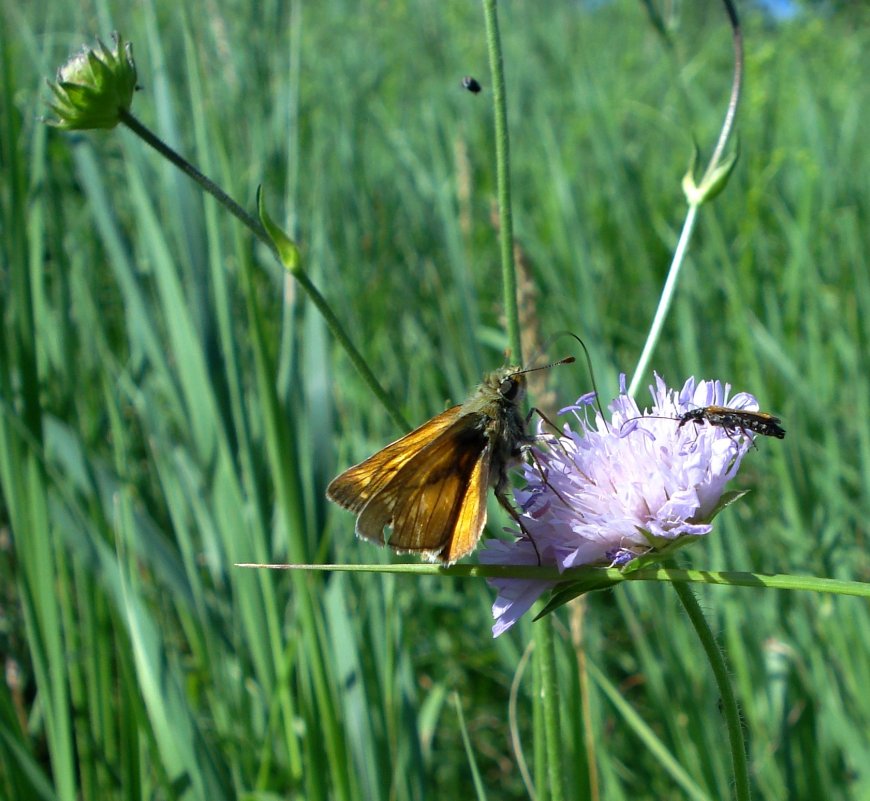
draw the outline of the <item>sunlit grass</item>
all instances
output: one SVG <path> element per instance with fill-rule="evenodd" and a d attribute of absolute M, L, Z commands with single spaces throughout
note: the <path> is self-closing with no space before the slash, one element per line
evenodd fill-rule
<path fill-rule="evenodd" d="M 494 183 L 486 58 L 478 6 L 266 4 L 248 17 L 238 7 L 185 17 L 168 8 L 105 6 L 92 18 L 74 4 L 3 9 L 0 163 L 0 283 L 4 323 L 0 356 L 1 639 L 8 679 L 0 685 L 0 796 L 19 799 L 202 797 L 379 798 L 467 797 L 471 779 L 463 726 L 490 798 L 525 798 L 508 731 L 508 692 L 532 625 L 491 641 L 491 591 L 483 582 L 411 577 L 289 575 L 233 569 L 238 561 L 377 562 L 388 555 L 352 537 L 353 516 L 326 504 L 322 491 L 330 477 L 399 433 L 326 334 L 321 321 L 261 246 L 127 133 L 68 136 L 40 125 L 42 78 L 83 42 L 117 27 L 134 43 L 141 85 L 133 110 L 250 209 L 261 183 L 274 213 L 303 244 L 306 265 L 409 420 L 419 422 L 458 399 L 504 358 L 496 238 L 489 219 Z M 747 80 L 739 128 L 741 160 L 728 190 L 703 217 L 654 367 L 675 384 L 690 374 L 727 380 L 782 417 L 789 436 L 750 453 L 740 481 L 755 491 L 717 519 L 717 532 L 687 556 L 692 567 L 865 579 L 870 433 L 866 350 L 869 337 L 867 131 L 868 30 L 841 20 L 799 20 L 780 28 L 747 19 Z M 730 43 L 718 12 L 679 19 L 671 55 L 633 2 L 604 5 L 595 12 L 515 2 L 502 10 L 512 134 L 515 223 L 538 297 L 523 310 L 541 337 L 568 327 L 588 343 L 605 398 L 637 360 L 684 210 L 679 185 L 695 140 L 708 148 L 718 128 L 730 76 Z M 860 599 L 709 586 L 698 593 L 728 656 L 745 720 L 757 797 L 859 798 L 868 793 L 868 605 Z M 594 669 L 592 705 L 604 799 L 676 796 L 675 764 L 711 799 L 728 792 L 729 767 L 712 679 L 669 587 L 624 586 L 587 598 L 582 637 Z M 562 610 L 557 627 L 569 788 L 586 781 L 570 610 Z M 562 405 L 590 388 L 581 363 L 550 373 Z M 531 675 L 522 682 L 517 714 L 526 760 L 533 767 Z M 460 78 L 471 72 L 485 87 L 478 97 L 461 90 Z M 546 356 L 561 357 L 571 342 L 558 341 Z M 464 724 L 448 701 L 457 692 Z"/>

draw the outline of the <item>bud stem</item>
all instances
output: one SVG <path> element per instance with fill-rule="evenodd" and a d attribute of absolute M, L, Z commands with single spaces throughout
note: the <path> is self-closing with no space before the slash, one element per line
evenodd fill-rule
<path fill-rule="evenodd" d="M 277 260 L 282 263 L 301 286 L 323 317 L 331 333 L 346 352 L 354 366 L 397 424 L 406 431 L 411 428 L 395 404 L 380 384 L 360 353 L 354 345 L 327 301 L 298 263 L 291 268 L 285 264 L 274 241 L 260 221 L 251 215 L 217 185 L 153 133 L 126 110 L 119 110 L 120 121 L 193 180 L 249 229 L 270 251 Z"/>
<path fill-rule="evenodd" d="M 246 211 L 217 185 L 136 119 L 130 112 L 122 109 L 119 113 L 120 121 L 193 180 L 253 232 L 256 237 L 271 250 L 277 259 L 278 255 L 276 247 L 260 222 Z"/>

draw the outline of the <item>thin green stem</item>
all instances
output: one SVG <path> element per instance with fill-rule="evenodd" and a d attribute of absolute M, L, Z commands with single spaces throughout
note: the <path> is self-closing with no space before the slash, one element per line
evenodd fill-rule
<path fill-rule="evenodd" d="M 325 298 L 313 283 L 298 261 L 291 266 L 283 260 L 275 241 L 261 222 L 250 214 L 199 170 L 155 135 L 129 112 L 120 109 L 119 113 L 122 123 L 171 162 L 215 199 L 253 233 L 272 253 L 294 277 L 320 312 L 333 336 L 344 350 L 360 375 L 396 423 L 404 430 L 409 430 L 410 426 L 388 394 L 383 388 L 361 354 L 354 345 Z"/>
<path fill-rule="evenodd" d="M 540 678 L 540 689 L 543 711 L 548 774 L 549 801 L 564 801 L 564 774 L 562 756 L 564 750 L 562 742 L 559 709 L 559 694 L 556 667 L 553 627 L 554 617 L 550 616 L 537 622 L 535 629 L 535 655 L 539 660 Z"/>
<path fill-rule="evenodd" d="M 586 763 L 588 775 L 588 793 L 589 801 L 600 801 L 601 795 L 598 765 L 598 745 L 595 733 L 591 701 L 591 690 L 584 628 L 587 605 L 586 599 L 582 598 L 572 605 L 570 612 L 570 625 L 571 639 L 577 664 L 578 678 L 578 687 L 580 694 L 582 730 L 586 756 Z"/>
<path fill-rule="evenodd" d="M 496 0 L 483 0 L 483 4 L 493 92 L 499 219 L 499 228 L 504 306 L 509 344 L 513 361 L 521 365 L 523 357 L 520 333 L 514 253 L 510 176 L 509 141 L 504 71 L 496 4 Z M 548 793 L 539 792 L 539 797 L 559 801 L 564 799 L 562 755 L 558 701 L 558 689 L 553 638 L 552 619 L 541 620 L 535 627 L 535 658 L 540 674 L 540 696 L 543 707 L 544 738 L 547 765 Z"/>
<path fill-rule="evenodd" d="M 597 579 L 591 589 L 603 589 L 627 581 L 647 581 L 737 586 L 759 589 L 773 589 L 810 592 L 856 597 L 870 598 L 870 583 L 817 577 L 782 574 L 769 574 L 735 571 L 710 571 L 656 568 L 645 568 L 626 573 L 618 568 L 583 567 L 560 570 L 554 566 L 534 566 L 479 564 L 456 564 L 449 566 L 434 564 L 280 564 L 238 563 L 235 567 L 286 570 L 434 575 L 455 578 L 509 578 L 561 583 L 566 586 L 575 581 Z"/>
<path fill-rule="evenodd" d="M 639 360 L 628 389 L 628 395 L 634 397 L 645 375 L 658 342 L 669 312 L 682 266 L 685 262 L 685 256 L 697 218 L 698 210 L 698 205 L 690 205 L 660 298 L 659 303 Z"/>
<path fill-rule="evenodd" d="M 732 42 L 734 50 L 734 67 L 730 97 L 724 120 L 717 143 L 702 180 L 709 178 L 723 157 L 726 145 L 733 131 L 740 99 L 744 66 L 744 61 L 742 31 L 733 0 L 723 0 L 732 30 Z"/>
<path fill-rule="evenodd" d="M 520 658 L 512 681 L 509 695 L 508 712 L 509 728 L 511 735 L 511 740 L 517 765 L 530 801 L 539 801 L 534 786 L 534 782 L 526 761 L 518 720 L 517 710 L 520 685 L 525 675 L 527 666 L 534 650 L 534 641 L 530 641 L 524 650 Z"/>
<path fill-rule="evenodd" d="M 687 191 L 689 209 L 651 328 L 629 388 L 629 394 L 633 396 L 646 372 L 672 302 L 678 277 L 685 257 L 700 205 L 717 194 L 720 189 L 715 187 L 717 173 L 721 173 L 723 154 L 734 125 L 739 102 L 743 69 L 742 33 L 732 0 L 723 0 L 731 25 L 735 59 L 731 93 L 717 144 L 699 185 L 700 191 L 695 188 L 692 174 L 688 175 L 693 191 Z M 734 774 L 735 797 L 741 801 L 747 801 L 750 797 L 748 766 L 738 705 L 729 678 L 724 658 L 690 588 L 683 583 L 675 583 L 674 587 L 699 637 L 712 669 L 719 691 L 729 736 Z M 724 179 L 730 170 L 730 166 L 725 170 Z"/>
<path fill-rule="evenodd" d="M 121 122 L 183 172 L 208 193 L 253 232 L 256 237 L 271 250 L 276 257 L 278 256 L 275 246 L 258 220 L 247 212 L 218 186 L 183 157 L 171 148 L 126 110 L 118 109 Z"/>
<path fill-rule="evenodd" d="M 694 594 L 686 584 L 674 583 L 674 589 L 683 605 L 698 636 L 713 671 L 719 692 L 729 738 L 733 764 L 735 797 L 740 801 L 749 801 L 750 797 L 748 764 L 738 704 L 729 678 L 727 666 L 722 652 L 717 643 Z"/>
<path fill-rule="evenodd" d="M 541 659 L 536 657 L 533 651 L 532 670 L 532 692 L 533 750 L 534 792 L 529 795 L 534 795 L 537 801 L 550 801 L 549 794 L 547 750 L 547 740 L 545 732 L 543 704 L 536 701 L 542 697 L 541 666 Z M 539 636 L 532 639 L 535 650 L 540 646 Z"/>
<path fill-rule="evenodd" d="M 326 300 L 313 284 L 307 274 L 300 269 L 290 271 L 306 292 L 323 317 L 331 333 L 345 351 L 351 362 L 366 383 L 390 415 L 397 425 L 406 431 L 410 430 L 411 426 L 401 413 L 393 400 L 379 382 L 362 355 L 352 342 Z"/>
<path fill-rule="evenodd" d="M 678 278 L 685 258 L 700 206 L 720 191 L 716 190 L 706 195 L 701 192 L 688 197 L 689 207 L 652 324 L 628 389 L 628 395 L 634 396 L 645 376 L 657 345 L 674 297 Z M 730 96 L 722 126 L 716 145 L 699 184 L 702 188 L 715 182 L 716 175 L 722 168 L 724 152 L 733 131 L 740 98 L 744 65 L 742 33 L 733 0 L 723 0 L 732 30 L 732 39 L 734 51 L 734 66 Z"/>
<path fill-rule="evenodd" d="M 483 4 L 492 83 L 497 176 L 497 190 L 499 217 L 499 235 L 502 271 L 503 299 L 509 345 L 513 362 L 522 365 L 523 357 L 520 333 L 517 297 L 517 286 L 513 248 L 514 244 L 511 201 L 509 136 L 507 121 L 507 107 L 504 72 L 496 4 L 496 0 L 483 0 Z"/>

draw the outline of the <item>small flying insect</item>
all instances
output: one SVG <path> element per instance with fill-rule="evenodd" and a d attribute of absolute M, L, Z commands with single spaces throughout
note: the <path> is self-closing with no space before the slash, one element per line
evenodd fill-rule
<path fill-rule="evenodd" d="M 497 500 L 522 528 L 519 515 L 507 499 L 508 469 L 521 460 L 522 453 L 532 440 L 526 429 L 528 420 L 521 412 L 528 370 L 512 366 L 489 373 L 464 404 L 453 406 L 335 478 L 327 487 L 327 498 L 357 515 L 355 529 L 358 536 L 388 546 L 398 552 L 414 552 L 449 565 L 471 552 L 476 546 L 487 519 L 486 499 L 488 487 L 493 487 Z M 546 367 L 574 362 L 571 356 Z M 383 535 L 386 525 L 393 529 L 388 539 Z"/>
<path fill-rule="evenodd" d="M 473 94 L 479 94 L 482 88 L 479 82 L 473 76 L 466 76 L 462 78 L 461 85 Z"/>
<path fill-rule="evenodd" d="M 739 432 L 745 435 L 749 432 L 781 439 L 785 437 L 785 430 L 780 426 L 781 419 L 765 412 L 734 409 L 722 406 L 713 405 L 691 410 L 680 415 L 678 429 L 690 422 L 699 425 L 706 422 L 713 426 L 722 427 L 728 434 L 735 434 Z"/>

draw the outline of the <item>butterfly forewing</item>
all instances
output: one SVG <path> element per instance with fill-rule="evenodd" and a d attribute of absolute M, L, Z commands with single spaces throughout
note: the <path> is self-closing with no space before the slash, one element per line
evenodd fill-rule
<path fill-rule="evenodd" d="M 384 526 L 392 526 L 389 546 L 398 551 L 425 552 L 450 563 L 471 551 L 478 540 L 486 519 L 486 495 L 489 482 L 490 444 L 483 430 L 476 426 L 473 417 L 466 415 L 457 420 L 405 463 L 371 498 L 361 511 L 357 523 L 357 533 L 362 537 L 384 543 Z"/>
<path fill-rule="evenodd" d="M 387 446 L 366 460 L 348 469 L 333 480 L 327 488 L 326 494 L 328 499 L 357 514 L 381 489 L 389 484 L 402 468 L 455 421 L 462 406 L 457 405 L 443 412 L 403 437 Z"/>

